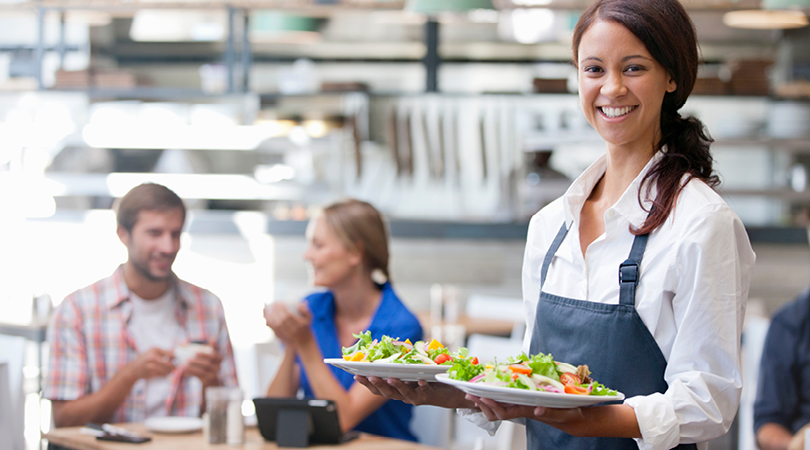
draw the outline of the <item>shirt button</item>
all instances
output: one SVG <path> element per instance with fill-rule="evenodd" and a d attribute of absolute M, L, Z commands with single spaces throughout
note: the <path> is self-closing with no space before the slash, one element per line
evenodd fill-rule
<path fill-rule="evenodd" d="M 611 218 L 615 216 L 615 211 L 611 209 L 611 210 L 608 211 L 608 217 L 610 217 Z"/>

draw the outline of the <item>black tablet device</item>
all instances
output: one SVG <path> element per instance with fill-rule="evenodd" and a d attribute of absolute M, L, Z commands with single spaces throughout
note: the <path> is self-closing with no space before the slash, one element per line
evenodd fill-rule
<path fill-rule="evenodd" d="M 334 402 L 330 400 L 283 398 L 253 398 L 259 430 L 264 439 L 276 442 L 279 447 L 305 447 L 310 444 L 337 444 L 354 437 L 354 433 L 344 435 L 341 430 L 337 414 L 337 408 Z"/>

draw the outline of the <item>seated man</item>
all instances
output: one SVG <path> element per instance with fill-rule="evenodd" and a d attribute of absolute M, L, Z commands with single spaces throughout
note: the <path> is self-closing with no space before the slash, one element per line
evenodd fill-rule
<path fill-rule="evenodd" d="M 172 271 L 172 265 L 178 252 L 186 211 L 183 201 L 172 191 L 161 185 L 148 183 L 137 186 L 120 199 L 117 209 L 117 235 L 127 249 L 128 259 L 111 276 L 68 295 L 56 310 L 48 331 L 50 349 L 49 370 L 43 388 L 43 396 L 51 400 L 54 422 L 57 427 L 83 425 L 89 422 L 133 422 L 156 416 L 200 416 L 204 409 L 203 393 L 206 386 L 237 386 L 232 348 L 220 300 L 212 293 L 179 279 Z M 188 347 L 189 342 L 206 344 Z"/>
<path fill-rule="evenodd" d="M 803 427 L 810 422 L 810 290 L 807 290 L 792 302 L 784 306 L 774 314 L 766 336 L 761 360 L 756 400 L 754 406 L 754 424 L 757 443 L 762 450 L 804 449 Z"/>

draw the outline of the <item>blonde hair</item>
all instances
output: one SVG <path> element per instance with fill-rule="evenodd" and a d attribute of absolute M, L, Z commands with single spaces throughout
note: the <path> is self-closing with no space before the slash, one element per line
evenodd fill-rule
<path fill-rule="evenodd" d="M 354 199 L 346 199 L 327 206 L 322 213 L 327 224 L 348 250 L 360 252 L 365 267 L 372 276 L 373 281 L 380 286 L 390 279 L 388 267 L 389 260 L 388 239 L 388 232 L 382 215 L 369 203 Z M 380 271 L 384 277 L 378 276 Z"/>

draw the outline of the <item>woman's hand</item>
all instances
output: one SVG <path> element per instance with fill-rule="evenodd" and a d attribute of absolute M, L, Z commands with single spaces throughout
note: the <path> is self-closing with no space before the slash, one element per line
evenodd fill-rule
<path fill-rule="evenodd" d="M 552 426 L 574 436 L 583 436 L 585 421 L 581 408 L 561 409 L 518 405 L 501 403 L 491 399 L 476 397 L 467 393 L 466 399 L 472 401 L 490 421 L 499 420 L 508 420 L 521 417 L 536 420 Z"/>
<path fill-rule="evenodd" d="M 310 326 L 312 321 L 312 317 L 306 304 L 302 303 L 298 304 L 295 310 L 291 312 L 283 303 L 274 303 L 265 309 L 264 314 L 267 326 L 271 328 L 275 334 L 284 344 L 297 350 L 309 344 L 314 341 Z"/>
<path fill-rule="evenodd" d="M 508 420 L 521 417 L 539 421 L 554 427 L 573 436 L 584 437 L 594 437 L 598 436 L 636 438 L 641 437 L 633 408 L 626 405 L 611 405 L 564 409 L 526 406 L 500 403 L 496 401 L 467 394 L 466 399 L 473 402 L 490 421 L 499 420 Z"/>
<path fill-rule="evenodd" d="M 376 377 L 365 377 L 357 375 L 353 379 L 363 385 L 376 395 L 382 396 L 390 399 L 399 400 L 414 405 L 430 405 L 448 408 L 475 408 L 474 404 L 464 398 L 463 392 L 449 385 L 441 383 L 429 383 L 423 380 L 416 382 L 404 382 L 394 378 L 384 379 Z"/>

